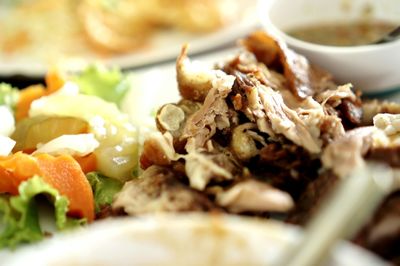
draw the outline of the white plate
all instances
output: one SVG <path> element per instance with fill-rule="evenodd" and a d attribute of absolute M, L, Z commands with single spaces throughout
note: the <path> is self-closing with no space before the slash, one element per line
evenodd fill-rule
<path fill-rule="evenodd" d="M 38 265 L 96 265 L 100 266 L 119 265 L 280 265 L 281 258 L 285 257 L 287 251 L 301 240 L 302 231 L 297 227 L 271 220 L 263 220 L 229 215 L 221 216 L 198 214 L 160 214 L 134 218 L 117 218 L 99 222 L 84 230 L 78 230 L 69 234 L 60 234 L 51 239 L 42 242 L 37 245 L 20 249 L 14 254 L 4 252 L 0 264 L 6 266 L 28 265 L 33 266 Z M 343 241 L 333 248 L 325 265 L 356 266 L 379 266 L 388 265 L 367 251 Z"/>
<path fill-rule="evenodd" d="M 148 48 L 117 56 L 104 60 L 90 56 L 87 58 L 71 58 L 62 60 L 61 65 L 68 69 L 77 70 L 81 69 L 89 62 L 98 61 L 108 66 L 116 66 L 123 69 L 127 69 L 175 59 L 184 43 L 189 43 L 192 54 L 205 52 L 220 47 L 234 44 L 235 40 L 245 35 L 258 26 L 258 22 L 256 14 L 256 0 L 237 0 L 242 14 L 242 18 L 214 32 L 204 35 L 190 34 L 171 30 L 157 33 L 151 38 Z M 18 55 L 6 58 L 4 54 L 0 54 L 0 76 L 24 75 L 30 77 L 42 77 L 46 72 L 49 66 L 46 62 L 35 59 L 36 57 L 29 58 L 24 55 Z M 0 6 L 0 18 L 6 11 Z"/>

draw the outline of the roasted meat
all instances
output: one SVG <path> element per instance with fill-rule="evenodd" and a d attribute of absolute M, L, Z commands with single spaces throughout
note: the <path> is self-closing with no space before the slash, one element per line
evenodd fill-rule
<path fill-rule="evenodd" d="M 139 179 L 127 183 L 117 198 L 113 206 L 133 215 L 145 212 L 164 211 L 202 211 L 217 210 L 233 213 L 269 217 L 274 213 L 283 213 L 287 222 L 305 225 L 320 207 L 324 199 L 341 179 L 347 178 L 353 170 L 363 166 L 367 160 L 385 161 L 396 168 L 400 163 L 400 115 L 376 114 L 383 110 L 397 113 L 397 105 L 384 102 L 363 103 L 358 92 L 354 93 L 350 84 L 338 86 L 330 75 L 290 49 L 284 44 L 261 32 L 257 32 L 242 41 L 243 49 L 226 61 L 215 65 L 214 69 L 202 68 L 190 61 L 187 55 L 187 45 L 183 48 L 176 65 L 178 88 L 183 100 L 177 103 L 166 104 L 157 111 L 156 122 L 159 131 L 150 135 L 145 142 L 141 156 L 141 166 L 145 171 Z M 369 247 L 364 240 L 363 245 Z"/>
<path fill-rule="evenodd" d="M 152 166 L 144 172 L 140 179 L 133 180 L 126 183 L 122 191 L 117 196 L 113 204 L 113 209 L 122 209 L 126 214 L 133 215 L 138 215 L 146 213 L 161 212 L 205 211 L 209 211 L 217 208 L 206 196 L 192 189 L 180 182 L 173 172 L 169 169 L 156 166 Z"/>

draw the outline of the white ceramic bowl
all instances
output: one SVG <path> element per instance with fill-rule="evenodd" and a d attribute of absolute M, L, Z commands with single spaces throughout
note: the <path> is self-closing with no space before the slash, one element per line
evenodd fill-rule
<path fill-rule="evenodd" d="M 346 83 L 351 82 L 354 86 L 368 94 L 375 94 L 400 89 L 400 40 L 385 44 L 344 47 L 327 46 L 314 44 L 297 39 L 287 35 L 285 31 L 301 26 L 314 25 L 320 23 L 353 21 L 365 16 L 365 7 L 372 7 L 372 18 L 396 23 L 400 25 L 400 0 L 394 0 L 279 0 L 260 0 L 258 9 L 261 22 L 266 31 L 279 37 L 286 41 L 289 46 L 307 57 L 310 61 L 323 67 L 332 73 L 338 83 Z"/>

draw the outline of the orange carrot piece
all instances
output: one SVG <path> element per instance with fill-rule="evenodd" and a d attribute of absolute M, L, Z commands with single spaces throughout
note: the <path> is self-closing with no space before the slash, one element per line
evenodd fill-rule
<path fill-rule="evenodd" d="M 18 194 L 18 187 L 20 183 L 30 178 L 35 175 L 40 175 L 40 170 L 35 159 L 32 157 L 19 152 L 14 154 L 0 159 L 0 193 L 9 193 L 14 195 Z"/>
<path fill-rule="evenodd" d="M 58 190 L 60 194 L 66 196 L 69 200 L 69 209 L 68 214 L 74 216 L 87 218 L 90 223 L 94 218 L 94 201 L 92 189 L 88 181 L 79 164 L 69 155 L 63 155 L 56 157 L 46 154 L 36 155 L 39 167 L 42 173 L 42 176 L 46 182 Z"/>
<path fill-rule="evenodd" d="M 53 93 L 61 88 L 65 83 L 65 78 L 61 71 L 56 68 L 49 70 L 45 78 L 47 89 L 42 85 L 33 85 L 21 90 L 18 100 L 16 108 L 16 120 L 19 121 L 24 118 L 28 116 L 29 109 L 32 102 L 37 99 L 43 96 Z"/>
<path fill-rule="evenodd" d="M 47 89 L 47 94 L 50 94 L 60 89 L 65 84 L 66 80 L 66 78 L 62 71 L 55 67 L 52 67 L 47 73 L 45 77 L 45 81 Z"/>
<path fill-rule="evenodd" d="M 40 85 L 33 85 L 21 90 L 16 107 L 16 114 L 15 112 L 16 120 L 19 121 L 28 116 L 28 111 L 29 113 L 30 106 L 33 101 L 45 95 L 45 90 L 44 86 Z"/>
<path fill-rule="evenodd" d="M 18 194 L 18 187 L 20 183 L 36 175 L 41 176 L 44 181 L 59 191 L 61 195 L 66 196 L 69 201 L 69 209 L 68 214 L 72 216 L 83 217 L 87 218 L 88 222 L 94 221 L 94 201 L 92 189 L 83 172 L 80 166 L 74 158 L 68 155 L 63 155 L 55 157 L 47 154 L 43 154 L 35 156 L 28 155 L 21 152 L 18 152 L 9 156 L 0 158 L 0 193 L 5 193 Z"/>
<path fill-rule="evenodd" d="M 97 163 L 96 156 L 94 153 L 90 153 L 89 155 L 82 157 L 74 157 L 74 158 L 80 165 L 82 170 L 85 174 L 89 172 L 91 172 L 97 170 Z"/>

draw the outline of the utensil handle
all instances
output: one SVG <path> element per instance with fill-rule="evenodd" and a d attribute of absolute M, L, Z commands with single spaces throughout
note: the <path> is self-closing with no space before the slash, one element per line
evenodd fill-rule
<path fill-rule="evenodd" d="M 396 28 L 388 34 L 386 35 L 381 39 L 374 43 L 376 44 L 380 44 L 395 41 L 395 40 L 400 38 L 400 26 Z"/>
<path fill-rule="evenodd" d="M 390 168 L 382 164 L 368 163 L 363 168 L 355 171 L 348 177 L 340 182 L 331 196 L 305 230 L 304 238 L 298 246 L 288 254 L 289 261 L 280 265 L 297 266 L 301 266 L 320 265 L 330 251 L 332 246 L 339 238 L 351 236 L 360 228 L 367 218 L 371 216 L 378 205 L 391 190 L 393 183 L 393 174 Z"/>

